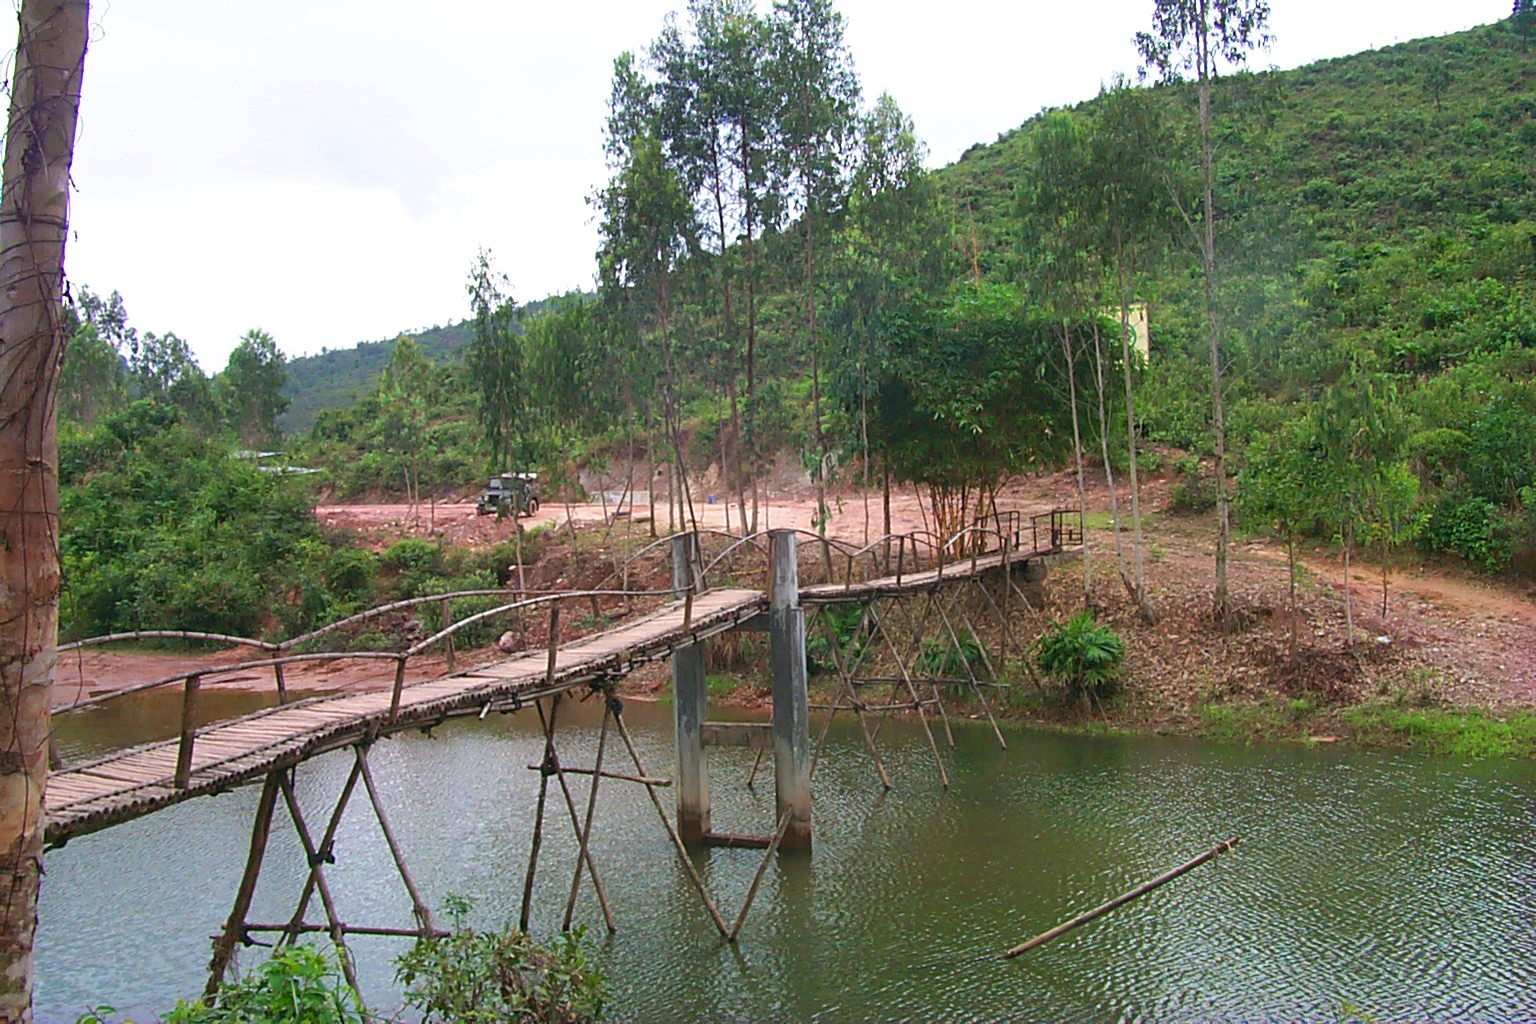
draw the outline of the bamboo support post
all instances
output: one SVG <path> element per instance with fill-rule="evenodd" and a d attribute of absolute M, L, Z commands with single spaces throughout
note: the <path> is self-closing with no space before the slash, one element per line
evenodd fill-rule
<path fill-rule="evenodd" d="M 839 701 L 845 693 L 856 716 L 865 745 L 873 760 L 883 789 L 888 791 L 892 787 L 881 756 L 863 714 L 864 709 L 850 680 L 854 666 L 847 662 L 834 633 L 830 628 L 824 626 L 838 679 L 838 688 L 823 724 L 812 755 L 810 769 L 812 777 L 830 731 L 831 723 Z M 868 619 L 868 607 L 866 606 L 860 622 L 861 630 Z"/>
<path fill-rule="evenodd" d="M 322 863 L 334 862 L 333 845 L 341 818 L 350 800 L 360 775 L 360 766 L 354 763 L 330 816 L 319 845 L 309 859 L 310 869 L 306 877 L 299 902 L 291 920 L 296 927 L 303 922 L 317 882 L 317 874 Z M 285 937 L 284 941 L 291 943 L 297 936 L 297 931 Z"/>
<path fill-rule="evenodd" d="M 273 667 L 277 700 L 280 705 L 287 703 L 287 692 L 283 667 L 282 663 L 274 663 Z"/>
<path fill-rule="evenodd" d="M 1081 925 L 1091 921 L 1151 891 L 1225 852 L 1229 852 L 1240 838 L 1233 836 L 1200 855 L 1169 871 L 1083 914 L 1079 915 L 1000 954 L 1001 959 L 1010 959 L 1047 942 Z"/>
<path fill-rule="evenodd" d="M 455 671 L 456 663 L 456 650 L 454 634 L 448 633 L 445 639 L 445 667 L 447 672 L 451 673 Z M 441 630 L 446 631 L 451 627 L 451 614 L 449 601 L 445 598 L 440 604 L 440 614 Z"/>
<path fill-rule="evenodd" d="M 755 752 L 753 763 L 746 781 L 746 788 L 752 789 L 765 752 L 763 748 L 758 748 Z"/>
<path fill-rule="evenodd" d="M 673 785 L 672 780 L 662 777 L 654 777 L 640 776 L 629 773 L 611 771 L 607 770 L 597 771 L 593 769 L 562 765 L 561 770 L 564 774 L 589 776 L 596 775 L 603 778 L 665 788 Z M 542 770 L 542 766 L 537 764 L 529 764 L 524 767 L 530 771 L 537 771 Z"/>
<path fill-rule="evenodd" d="M 264 858 L 279 786 L 277 772 L 267 774 L 256 810 L 246 863 L 229 917 L 222 932 L 214 941 L 208 981 L 204 991 L 204 1002 L 210 1002 L 217 992 L 238 944 L 247 929 L 246 919 Z"/>
<path fill-rule="evenodd" d="M 560 607 L 559 601 L 551 602 L 549 619 L 545 681 L 546 687 L 553 686 L 555 673 L 559 640 L 559 629 Z"/>
<path fill-rule="evenodd" d="M 278 783 L 306 856 L 313 867 L 315 886 L 319 891 L 329 927 L 329 933 L 335 946 L 344 978 L 362 1004 L 362 994 L 351 959 L 344 942 L 344 927 L 339 918 L 314 845 L 296 798 L 291 781 L 286 772 L 278 772 Z"/>
<path fill-rule="evenodd" d="M 896 663 L 901 673 L 902 681 L 912 701 L 916 702 L 920 700 L 907 668 L 887 630 L 883 620 L 871 604 L 870 611 L 872 620 L 883 637 L 896 655 Z M 938 747 L 924 710 L 919 706 L 918 716 L 926 736 L 937 767 L 942 788 L 948 789 L 949 782 Z M 943 706 L 940 702 L 941 711 Z"/>
<path fill-rule="evenodd" d="M 589 845 L 599 784 L 605 774 L 602 769 L 611 714 L 611 709 L 605 704 L 594 764 L 591 775 L 585 819 L 578 831 L 578 856 L 562 922 L 562 931 L 570 931 L 583 868 L 589 857 Z M 608 923 L 610 932 L 615 930 L 610 916 Z"/>
<path fill-rule="evenodd" d="M 735 942 L 751 908 L 763 877 L 777 850 L 789 826 L 792 816 L 791 810 L 786 809 L 781 816 L 777 827 L 751 882 L 742 907 L 733 925 L 727 938 L 729 942 Z"/>
<path fill-rule="evenodd" d="M 1002 749 L 1007 751 L 1008 745 L 990 705 L 978 684 L 978 679 L 946 609 L 941 605 L 937 605 L 943 623 L 965 670 L 968 685 L 982 706 L 987 718 Z M 985 652 L 973 628 L 969 630 L 985 660 Z M 988 661 L 988 669 L 995 675 Z"/>
<path fill-rule="evenodd" d="M 366 791 L 389 850 L 405 887 L 410 897 L 417 922 L 419 935 L 433 934 L 437 931 L 429 908 L 422 896 L 409 870 L 378 793 L 367 757 L 367 748 L 361 743 L 354 747 L 355 757 Z"/>
<path fill-rule="evenodd" d="M 681 839 L 668 818 L 654 787 L 647 785 L 646 790 L 686 873 L 699 894 L 704 905 L 722 937 L 729 939 L 730 932 L 708 892 Z M 614 721 L 639 775 L 643 777 L 646 773 L 623 719 L 621 711 L 615 711 Z"/>
<path fill-rule="evenodd" d="M 532 893 L 541 841 L 549 774 L 549 764 L 552 753 L 552 728 L 559 709 L 560 695 L 556 694 L 551 701 L 551 711 L 546 723 L 540 704 L 535 704 L 545 731 L 545 744 L 536 807 L 534 826 L 530 841 L 530 851 L 526 870 L 519 917 L 519 930 L 526 935 L 529 929 Z"/>
<path fill-rule="evenodd" d="M 192 673 L 185 678 L 180 728 L 180 738 L 174 775 L 174 788 L 185 789 L 189 785 L 194 749 L 196 725 L 196 707 L 201 678 L 200 674 Z"/>
<path fill-rule="evenodd" d="M 403 690 L 406 666 L 406 657 L 402 655 L 397 658 L 395 675 L 392 690 L 388 721 L 393 722 L 397 720 Z"/>

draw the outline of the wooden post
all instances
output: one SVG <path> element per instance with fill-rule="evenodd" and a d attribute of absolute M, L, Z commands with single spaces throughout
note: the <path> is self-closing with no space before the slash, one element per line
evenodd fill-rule
<path fill-rule="evenodd" d="M 450 633 L 445 638 L 446 671 L 451 673 L 455 670 L 456 658 L 456 651 L 454 634 Z M 451 624 L 451 615 L 449 601 L 445 599 L 440 602 L 441 629 L 447 630 Z"/>
<path fill-rule="evenodd" d="M 175 788 L 183 789 L 189 786 L 195 736 L 195 718 L 197 697 L 200 686 L 200 674 L 193 673 L 185 679 L 180 732 L 180 740 L 174 777 Z"/>
<path fill-rule="evenodd" d="M 360 744 L 354 747 L 355 759 L 382 833 L 413 906 L 413 912 L 417 920 L 420 935 L 425 936 L 437 931 L 430 910 L 409 871 L 399 844 L 392 829 L 377 791 L 367 759 L 367 748 Z"/>
<path fill-rule="evenodd" d="M 279 787 L 277 772 L 267 774 L 256 812 L 246 865 L 229 918 L 222 933 L 214 940 L 209 979 L 204 992 L 204 1001 L 211 1001 L 218 989 L 244 931 L 247 915 L 263 861 Z"/>
<path fill-rule="evenodd" d="M 702 739 L 702 724 L 707 716 L 707 685 L 704 642 L 679 647 L 672 655 L 673 697 L 677 770 L 675 775 L 678 832 L 684 845 L 701 845 L 711 826 L 709 781 Z M 694 582 L 691 535 L 673 537 L 672 544 L 674 596 L 691 597 Z"/>
<path fill-rule="evenodd" d="M 279 704 L 287 704 L 287 694 L 284 673 L 282 664 L 278 663 L 273 665 L 277 698 Z"/>
<path fill-rule="evenodd" d="M 406 665 L 406 657 L 402 654 L 397 660 L 395 676 L 393 686 L 388 721 L 393 722 L 397 719 L 403 689 Z"/>
<path fill-rule="evenodd" d="M 769 603 L 774 748 L 777 817 L 790 816 L 781 845 L 787 850 L 810 850 L 811 844 L 810 744 L 809 739 L 807 677 L 803 611 L 800 606 L 795 533 L 790 530 L 770 531 L 771 581 Z"/>
<path fill-rule="evenodd" d="M 545 682 L 546 688 L 553 686 L 556 668 L 557 654 L 559 643 L 559 627 L 560 611 L 559 600 L 551 602 L 548 631 Z"/>

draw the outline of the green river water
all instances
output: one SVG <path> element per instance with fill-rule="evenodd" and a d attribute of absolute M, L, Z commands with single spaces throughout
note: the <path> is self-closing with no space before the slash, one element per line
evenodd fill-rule
<path fill-rule="evenodd" d="M 815 780 L 815 852 L 781 857 L 770 870 L 736 948 L 720 943 L 643 793 L 627 783 L 604 782 L 593 846 L 620 928 L 606 937 L 589 886 L 577 907 L 613 987 L 609 1019 L 619 1021 L 1536 1021 L 1536 765 L 1526 762 L 1467 762 L 1356 749 L 1228 746 L 1169 739 L 1065 737 L 1013 729 L 1005 753 L 982 723 L 956 722 L 956 749 L 944 752 L 952 787 L 941 790 L 923 734 L 911 723 L 889 723 L 881 737 L 895 789 L 883 795 L 851 720 L 835 730 Z M 62 1023 L 106 1001 L 141 1020 L 200 989 L 209 950 L 241 871 L 258 787 L 249 787 L 91 835 L 46 854 L 37 960 L 37 1020 Z M 473 897 L 477 924 L 515 921 L 537 786 L 538 724 L 529 713 L 454 723 L 377 744 L 373 768 L 416 876 L 434 905 L 448 892 Z M 407 925 L 410 907 L 364 800 L 344 820 L 329 878 L 348 923 Z M 1238 849 L 1081 929 L 1006 963 L 996 953 L 1164 871 L 1235 833 Z M 771 831 L 771 774 L 745 790 L 749 752 L 711 751 L 717 830 Z M 576 848 L 562 805 L 553 805 L 539 875 L 535 933 L 557 926 Z M 252 919 L 285 920 L 292 911 L 304 864 L 286 821 L 274 834 Z M 714 849 L 697 859 L 728 920 L 739 906 L 762 852 Z M 391 963 L 401 941 L 355 938 L 365 996 L 381 1012 L 400 1006 Z M 165 708 L 137 712 L 71 721 L 65 750 L 83 751 L 164 723 Z M 670 708 L 631 702 L 625 712 L 650 774 L 670 773 Z M 350 764 L 341 752 L 302 766 L 297 781 L 312 828 L 320 829 Z M 562 753 L 567 764 L 590 764 L 599 716 L 591 705 L 563 712 Z"/>

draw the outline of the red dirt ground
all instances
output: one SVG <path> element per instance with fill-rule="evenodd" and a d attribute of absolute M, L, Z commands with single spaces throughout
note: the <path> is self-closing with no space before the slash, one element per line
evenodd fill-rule
<path fill-rule="evenodd" d="M 1304 692 L 1344 673 L 1359 687 L 1432 689 L 1434 701 L 1458 705 L 1503 708 L 1536 706 L 1536 601 L 1531 588 L 1484 580 L 1453 569 L 1422 567 L 1391 576 L 1388 613 L 1380 615 L 1380 569 L 1357 559 L 1347 580 L 1355 611 L 1360 672 L 1341 670 L 1345 576 L 1339 559 L 1318 551 L 1305 555 L 1300 607 L 1300 656 L 1278 669 L 1290 629 L 1284 551 L 1263 540 L 1240 540 L 1232 551 L 1232 593 L 1253 625 L 1233 635 L 1213 628 L 1208 617 L 1213 545 L 1209 517 L 1189 518 L 1166 514 L 1166 482 L 1154 479 L 1146 486 L 1149 590 L 1163 617 L 1156 626 L 1141 625 L 1115 576 L 1111 532 L 1098 516 L 1089 534 L 1096 607 L 1130 642 L 1128 691 L 1150 721 L 1214 694 L 1260 694 L 1269 688 Z M 484 547 L 512 537 L 512 521 L 477 515 L 469 503 L 413 507 L 405 505 L 334 505 L 315 508 L 316 519 L 330 528 L 354 532 L 362 542 L 378 550 L 405 536 L 435 537 L 456 545 Z M 248 660 L 252 654 L 116 653 L 93 649 L 61 655 L 55 682 L 55 704 L 193 668 Z M 376 663 L 360 661 L 287 668 L 286 679 L 292 689 L 362 689 L 389 685 L 393 674 Z M 563 533 L 569 520 L 585 532 L 611 521 L 617 533 L 649 531 L 645 505 L 614 521 L 614 506 L 550 504 L 522 524 Z M 1076 503 L 1076 482 L 1069 473 L 1018 480 L 1003 490 L 998 507 L 1031 513 Z M 855 542 L 881 532 L 880 495 L 844 494 L 836 500 L 828 533 Z M 761 513 L 765 526 L 811 528 L 815 505 L 812 493 L 773 494 Z M 1081 570 L 1074 564 L 1053 571 L 1046 614 L 1060 614 L 1081 600 Z M 910 492 L 892 496 L 893 531 L 923 529 L 930 525 L 917 498 Z M 698 504 L 702 526 L 740 528 L 735 505 Z M 209 681 L 209 686 L 264 690 L 273 686 L 269 669 Z M 1104 513 L 1110 502 L 1102 480 L 1089 486 L 1088 510 Z M 438 667 L 427 661 L 412 666 L 412 676 L 432 674 Z M 659 508 L 658 532 L 666 534 L 665 505 Z"/>

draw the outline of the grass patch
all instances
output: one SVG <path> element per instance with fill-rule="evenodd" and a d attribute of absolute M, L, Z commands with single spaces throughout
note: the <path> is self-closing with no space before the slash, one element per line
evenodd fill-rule
<path fill-rule="evenodd" d="M 1411 709 L 1376 704 L 1348 708 L 1340 713 L 1340 718 L 1361 741 L 1423 750 L 1439 754 L 1462 757 L 1536 757 L 1536 713 L 1521 712 L 1502 718 L 1475 711 L 1452 711 L 1432 709 Z"/>
<path fill-rule="evenodd" d="M 1198 706 L 1199 724 L 1197 731 L 1200 736 L 1217 741 L 1250 743 L 1257 741 L 1274 741 L 1294 738 L 1315 710 L 1315 706 L 1308 698 L 1299 698 L 1269 703 L 1205 703 Z"/>

